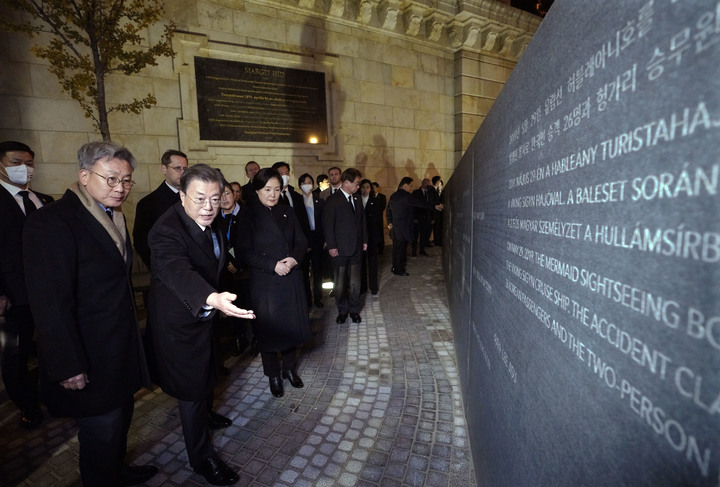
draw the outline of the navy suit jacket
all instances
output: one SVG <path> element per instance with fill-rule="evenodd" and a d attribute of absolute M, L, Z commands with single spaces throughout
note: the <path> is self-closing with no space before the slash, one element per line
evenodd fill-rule
<path fill-rule="evenodd" d="M 363 210 L 362 203 L 357 195 L 352 195 L 355 208 L 355 213 L 342 191 L 337 191 L 325 200 L 325 206 L 323 210 L 323 226 L 326 244 L 328 249 L 338 249 L 339 256 L 361 256 L 363 244 L 367 244 L 367 229 L 365 223 L 365 214 Z"/>
<path fill-rule="evenodd" d="M 398 189 L 390 198 L 386 212 L 387 223 L 393 225 L 390 235 L 393 240 L 401 242 L 409 242 L 413 240 L 413 223 L 414 209 L 419 208 L 429 210 L 434 208 L 433 204 L 425 201 L 421 198 L 402 189 Z"/>

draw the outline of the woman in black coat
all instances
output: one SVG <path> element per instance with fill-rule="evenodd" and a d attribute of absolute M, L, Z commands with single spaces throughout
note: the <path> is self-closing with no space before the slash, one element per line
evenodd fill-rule
<path fill-rule="evenodd" d="M 247 210 L 239 214 L 236 245 L 240 259 L 250 268 L 250 302 L 257 318 L 253 323 L 253 330 L 261 356 L 265 375 L 269 377 L 270 388 L 273 395 L 277 397 L 283 396 L 283 378 L 288 378 L 292 387 L 301 388 L 303 383 L 297 372 L 297 347 L 310 340 L 311 334 L 306 295 L 301 264 L 307 250 L 307 240 L 291 206 L 277 205 L 283 183 L 279 174 L 275 169 L 267 168 L 259 171 L 251 183 L 259 198 Z"/>

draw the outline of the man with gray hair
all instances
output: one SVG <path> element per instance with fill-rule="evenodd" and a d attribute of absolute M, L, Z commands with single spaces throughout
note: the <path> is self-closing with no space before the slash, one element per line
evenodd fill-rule
<path fill-rule="evenodd" d="M 52 416 L 75 418 L 78 425 L 79 465 L 84 487 L 130 485 L 146 481 L 159 470 L 153 466 L 130 467 L 124 462 L 128 432 L 133 412 L 133 395 L 142 387 L 150 388 L 151 384 L 135 312 L 134 294 L 131 282 L 132 248 L 121 205 L 126 199 L 134 183 L 131 177 L 137 162 L 126 148 L 107 142 L 91 142 L 78 149 L 79 178 L 57 202 L 38 209 L 28 217 L 24 230 L 24 261 L 28 295 L 37 330 L 40 395 Z"/>

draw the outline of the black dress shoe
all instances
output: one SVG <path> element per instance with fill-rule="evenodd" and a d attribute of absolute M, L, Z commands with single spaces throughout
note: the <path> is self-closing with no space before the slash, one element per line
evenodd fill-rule
<path fill-rule="evenodd" d="M 423 251 L 422 251 L 418 253 L 420 254 L 418 255 L 426 256 L 430 255 L 427 252 Z"/>
<path fill-rule="evenodd" d="M 353 323 L 359 323 L 363 320 L 361 320 L 361 316 L 357 313 L 350 313 L 350 317 L 351 317 Z"/>
<path fill-rule="evenodd" d="M 394 271 L 393 274 L 399 276 L 409 276 L 409 272 L 408 274 L 406 271 L 398 272 Z"/>
<path fill-rule="evenodd" d="M 315 307 L 319 308 L 323 308 L 324 306 L 322 302 L 321 301 L 317 301 L 313 304 L 315 304 Z"/>
<path fill-rule="evenodd" d="M 273 396 L 278 397 L 283 397 L 284 393 L 283 380 L 278 376 L 270 377 L 269 380 L 270 389 Z"/>
<path fill-rule="evenodd" d="M 304 384 L 299 375 L 293 370 L 283 372 L 283 378 L 288 379 L 292 387 L 297 388 L 303 388 Z"/>
<path fill-rule="evenodd" d="M 337 324 L 343 324 L 345 323 L 348 316 L 347 312 L 342 314 L 338 314 L 336 321 Z"/>
<path fill-rule="evenodd" d="M 230 485 L 234 484 L 239 480 L 239 476 L 225 464 L 222 460 L 215 456 L 212 456 L 205 459 L 198 468 L 194 469 L 196 473 L 200 474 L 205 478 L 207 482 L 213 485 Z"/>
<path fill-rule="evenodd" d="M 19 421 L 19 425 L 24 428 L 30 430 L 34 429 L 40 426 L 44 420 L 44 416 L 39 408 L 29 408 L 22 411 L 22 415 Z"/>
<path fill-rule="evenodd" d="M 124 486 L 130 486 L 144 483 L 160 471 L 157 466 L 151 465 L 133 466 L 127 465 L 123 465 L 120 475 L 121 484 Z"/>
<path fill-rule="evenodd" d="M 214 430 L 226 428 L 232 424 L 232 421 L 228 418 L 221 415 L 213 411 L 208 411 L 208 425 L 209 429 Z"/>

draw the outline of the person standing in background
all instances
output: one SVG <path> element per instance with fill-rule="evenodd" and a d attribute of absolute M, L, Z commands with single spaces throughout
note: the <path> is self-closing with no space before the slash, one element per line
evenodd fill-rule
<path fill-rule="evenodd" d="M 349 314 L 353 323 L 361 323 L 360 308 L 361 267 L 363 251 L 367 250 L 367 229 L 365 223 L 365 214 L 357 192 L 361 177 L 360 171 L 350 167 L 342 173 L 340 189 L 327 198 L 323 212 L 323 225 L 326 243 L 334 271 L 334 281 L 335 299 L 338 312 L 336 323 L 344 324 Z"/>
<path fill-rule="evenodd" d="M 329 183 L 328 187 L 320 192 L 320 197 L 327 201 L 329 196 L 340 190 L 341 183 L 341 179 L 342 171 L 337 167 L 331 167 L 328 171 L 328 179 Z"/>
<path fill-rule="evenodd" d="M 188 160 L 185 154 L 177 150 L 166 150 L 161 159 L 161 169 L 165 179 L 155 190 L 144 197 L 137 203 L 135 219 L 133 230 L 133 241 L 136 251 L 145 265 L 149 270 L 151 265 L 150 250 L 147 240 L 150 230 L 159 217 L 179 199 L 180 178 L 188 166 Z"/>
<path fill-rule="evenodd" d="M 409 177 L 403 177 L 399 183 L 397 191 L 391 195 L 386 211 L 386 217 L 391 238 L 393 242 L 392 273 L 398 276 L 408 276 L 409 274 L 406 269 L 407 257 L 407 246 L 413 237 L 413 214 L 414 208 L 435 209 L 439 211 L 443 210 L 443 205 L 434 205 L 411 193 L 413 179 Z"/>
<path fill-rule="evenodd" d="M 363 179 L 360 184 L 360 199 L 364 210 L 367 229 L 367 250 L 363 252 L 363 256 L 361 278 L 361 294 L 366 292 L 369 287 L 372 296 L 378 294 L 378 264 L 377 260 L 378 246 L 378 242 L 384 238 L 383 231 L 383 213 L 385 209 L 384 203 L 377 198 L 373 190 L 373 186 L 369 179 Z"/>
<path fill-rule="evenodd" d="M 23 428 L 34 429 L 42 423 L 43 417 L 39 402 L 37 382 L 27 369 L 35 328 L 27 294 L 22 256 L 23 252 L 22 235 L 27 217 L 34 211 L 53 201 L 53 197 L 28 189 L 35 169 L 34 152 L 25 144 L 12 141 L 0 142 L 0 220 L 2 227 L 0 238 L 0 315 L 5 317 L 2 329 L 2 361 L 0 365 L 3 380 L 7 394 L 21 412 L 19 423 Z"/>
<path fill-rule="evenodd" d="M 313 189 L 313 179 L 310 174 L 306 173 L 299 177 L 298 182 L 301 191 L 308 220 L 309 232 L 308 238 L 309 246 L 309 252 L 303 266 L 305 273 L 311 277 L 306 279 L 309 306 L 314 301 L 316 308 L 323 308 L 322 295 L 322 286 L 323 274 L 322 265 L 324 258 L 323 252 L 324 242 L 324 236 L 322 226 L 322 213 L 325 203 Z M 312 281 L 312 289 L 308 283 Z"/>
<path fill-rule="evenodd" d="M 372 184 L 375 197 L 379 207 L 381 208 L 381 212 L 384 212 L 387 206 L 387 199 L 386 195 L 380 192 L 380 188 L 379 183 L 373 182 Z M 383 218 L 381 217 L 379 222 L 380 226 L 380 234 L 381 238 L 377 241 L 377 255 L 383 255 L 385 245 L 384 228 L 385 228 Z"/>
<path fill-rule="evenodd" d="M 245 167 L 245 171 L 248 181 L 242 188 L 242 199 L 248 207 L 255 199 L 257 195 L 252 188 L 252 182 L 255 176 L 260 169 L 259 164 L 255 161 L 248 161 Z"/>

